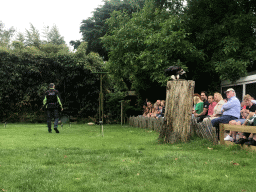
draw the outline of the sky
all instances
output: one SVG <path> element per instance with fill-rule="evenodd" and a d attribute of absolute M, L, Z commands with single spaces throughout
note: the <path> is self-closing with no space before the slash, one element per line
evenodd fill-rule
<path fill-rule="evenodd" d="M 50 29 L 55 24 L 59 30 L 61 36 L 63 36 L 66 43 L 70 47 L 69 42 L 72 40 L 80 40 L 82 37 L 81 33 L 79 33 L 80 29 L 81 21 L 93 16 L 93 12 L 95 8 L 99 7 L 105 3 L 101 0 L 72 0 L 68 1 L 58 0 L 18 0 L 5 0 L 1 2 L 0 16 L 0 20 L 4 23 L 6 30 L 13 26 L 16 31 L 16 33 L 20 32 L 25 33 L 25 29 L 30 29 L 30 22 L 40 33 L 42 39 L 43 37 L 43 28 L 49 26 Z"/>

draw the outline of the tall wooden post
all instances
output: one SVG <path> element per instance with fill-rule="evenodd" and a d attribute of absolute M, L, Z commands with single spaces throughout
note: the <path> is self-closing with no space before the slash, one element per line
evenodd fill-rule
<path fill-rule="evenodd" d="M 159 138 L 164 140 L 164 142 L 170 143 L 174 143 L 180 140 L 184 142 L 188 140 L 191 134 L 191 128 L 190 130 L 191 123 L 192 111 L 195 82 L 190 80 L 189 81 L 185 80 L 175 80 L 167 82 L 166 96 L 165 119 L 165 125 L 160 132 Z"/>

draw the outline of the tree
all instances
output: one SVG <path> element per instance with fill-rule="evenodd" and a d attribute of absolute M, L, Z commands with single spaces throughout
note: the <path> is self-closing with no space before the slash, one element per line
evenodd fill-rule
<path fill-rule="evenodd" d="M 168 78 L 164 76 L 164 69 L 168 68 L 171 65 L 176 65 L 183 66 L 186 70 L 186 66 L 191 58 L 203 59 L 203 54 L 196 49 L 186 38 L 190 35 L 184 30 L 183 25 L 184 21 L 177 15 L 173 15 L 168 12 L 168 10 L 156 8 L 153 1 L 148 1 L 143 9 L 138 13 L 133 13 L 131 20 L 128 14 L 115 11 L 112 13 L 111 17 L 107 22 L 110 28 L 109 33 L 104 36 L 102 40 L 106 48 L 110 52 L 107 64 L 108 69 L 114 76 L 117 82 L 121 80 L 125 82 L 129 81 L 136 90 L 145 90 L 150 87 L 155 82 L 158 86 L 165 86 Z M 129 87 L 129 83 L 125 83 L 127 87 Z"/>
<path fill-rule="evenodd" d="M 70 45 L 71 45 L 75 48 L 73 49 L 77 49 L 81 43 L 81 41 L 80 40 L 72 41 L 74 40 L 70 41 Z"/>
<path fill-rule="evenodd" d="M 48 40 L 45 42 L 50 43 L 54 45 L 60 45 L 65 44 L 64 37 L 60 35 L 60 33 L 56 25 L 53 25 L 51 29 L 49 31 L 49 27 L 46 28 L 44 33 L 45 37 Z"/>
<path fill-rule="evenodd" d="M 25 38 L 26 36 L 25 42 L 25 46 L 33 46 L 39 48 L 42 42 L 40 39 L 40 34 L 38 30 L 33 26 L 34 25 L 30 23 L 30 30 L 26 29 L 26 33 Z"/>
<path fill-rule="evenodd" d="M 255 17 L 256 4 L 249 0 L 228 1 L 214 0 L 188 0 L 184 18 L 186 25 L 184 25 L 187 31 L 191 33 L 188 40 L 195 45 L 198 49 L 203 51 L 207 55 L 206 60 L 203 64 L 200 62 L 193 62 L 194 66 L 199 69 L 197 74 L 195 76 L 197 80 L 203 81 L 209 79 L 204 76 L 204 80 L 199 77 L 202 71 L 207 72 L 207 74 L 215 74 L 216 79 L 211 78 L 211 81 L 216 81 L 228 79 L 229 80 L 234 81 L 241 77 L 246 75 L 246 69 L 250 64 L 250 60 L 256 60 L 255 33 L 256 18 Z"/>
<path fill-rule="evenodd" d="M 0 20 L 0 46 L 4 47 L 9 48 L 11 42 L 11 38 L 13 37 L 15 31 L 13 27 L 9 28 L 11 29 L 6 30 L 3 23 Z"/>
<path fill-rule="evenodd" d="M 79 115 L 80 117 L 93 116 L 97 113 L 98 105 L 99 81 L 99 77 L 90 71 L 95 70 L 100 71 L 102 66 L 102 59 L 99 55 L 91 53 L 82 60 L 74 53 L 66 53 L 46 54 L 38 49 L 36 51 L 29 49 L 32 47 L 28 47 L 19 52 L 16 50 L 6 50 L 0 49 L 0 74 L 2 78 L 0 78 L 0 119 L 6 118 L 10 123 L 10 117 L 15 115 L 15 121 L 18 121 L 23 114 L 33 113 L 38 112 L 42 105 L 42 97 L 47 88 L 49 83 L 54 82 L 62 94 L 62 97 L 64 106 L 74 111 L 73 115 Z M 21 42 L 16 41 L 12 43 L 15 48 L 21 46 Z"/>
<path fill-rule="evenodd" d="M 25 41 L 25 37 L 23 33 L 20 32 L 17 34 L 16 41 L 18 41 L 22 43 L 26 42 Z"/>
<path fill-rule="evenodd" d="M 82 23 L 80 27 L 80 31 L 82 34 L 84 42 L 88 42 L 87 52 L 89 53 L 92 52 L 96 52 L 100 54 L 104 59 L 104 60 L 108 60 L 108 53 L 103 46 L 101 42 L 100 38 L 104 36 L 108 30 L 108 25 L 105 23 L 108 18 L 110 18 L 110 15 L 114 10 L 119 11 L 117 10 L 125 11 L 130 15 L 140 9 L 141 9 L 144 4 L 144 0 L 123 0 L 125 1 L 117 0 L 113 0 L 109 1 L 105 1 L 105 4 L 101 7 L 96 8 L 93 14 L 93 17 L 87 19 L 82 21 Z"/>

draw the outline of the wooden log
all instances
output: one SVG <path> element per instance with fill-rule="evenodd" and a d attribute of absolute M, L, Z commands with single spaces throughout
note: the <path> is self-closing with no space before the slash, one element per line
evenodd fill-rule
<path fill-rule="evenodd" d="M 172 81 L 168 81 L 167 86 L 165 116 L 167 122 L 167 126 L 173 127 L 172 128 L 168 130 L 173 132 L 172 133 L 167 135 L 173 135 L 172 140 L 170 139 L 172 138 L 166 138 L 167 143 L 168 142 L 173 143 L 178 140 L 180 140 L 184 142 L 188 140 L 191 135 L 190 136 L 191 131 L 190 127 L 191 123 L 192 110 L 193 102 L 193 98 L 195 83 L 194 81 L 179 80 L 176 80 Z"/>

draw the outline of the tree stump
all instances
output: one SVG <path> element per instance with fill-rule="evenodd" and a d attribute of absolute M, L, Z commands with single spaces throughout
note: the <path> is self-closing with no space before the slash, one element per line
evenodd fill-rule
<path fill-rule="evenodd" d="M 173 80 L 173 81 L 167 81 L 166 96 L 165 119 L 164 125 L 160 133 L 159 139 L 160 137 L 164 142 L 169 143 L 174 143 L 178 141 L 186 142 L 189 138 L 191 134 L 191 122 L 193 102 L 193 96 L 194 92 L 195 82 L 190 80 L 189 81 L 185 80 Z"/>

